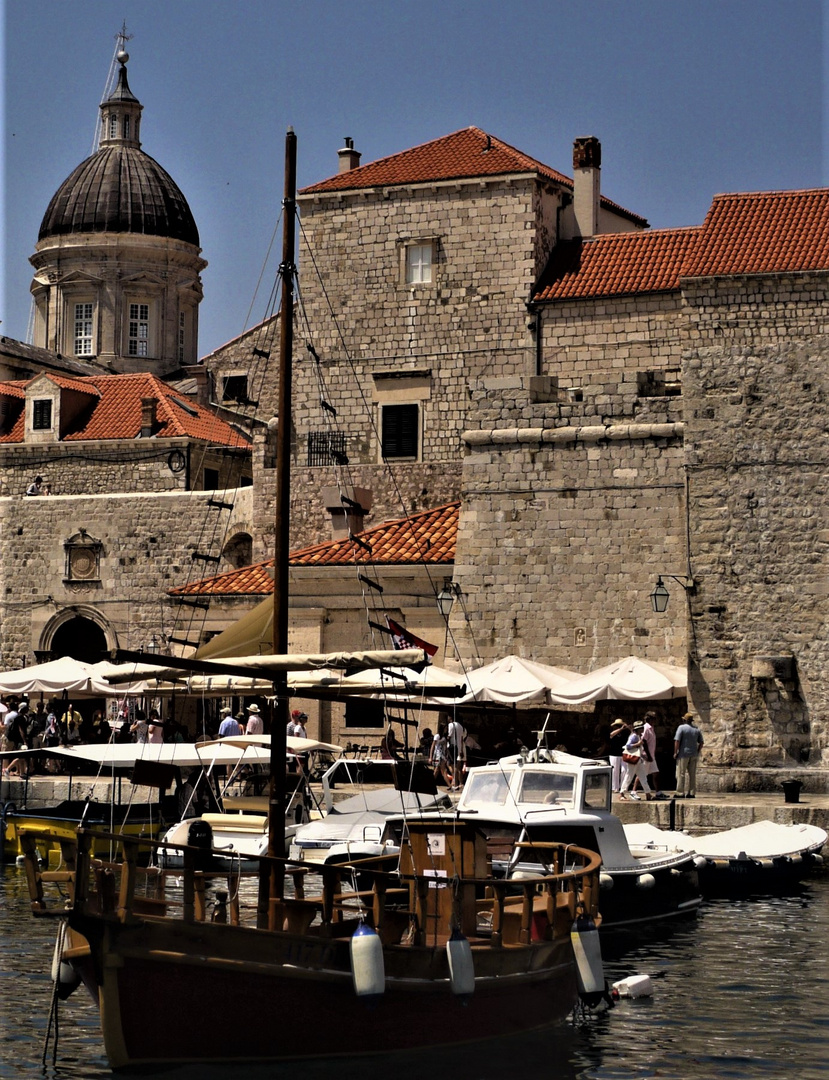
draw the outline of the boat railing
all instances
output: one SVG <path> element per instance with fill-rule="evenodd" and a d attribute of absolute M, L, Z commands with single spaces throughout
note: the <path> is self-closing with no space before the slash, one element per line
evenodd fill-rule
<path fill-rule="evenodd" d="M 552 872 L 523 880 L 475 876 L 435 877 L 433 873 L 400 870 L 397 855 L 376 856 L 338 864 L 311 864 L 270 856 L 259 856 L 257 869 L 207 867 L 204 848 L 176 844 L 184 865 L 174 870 L 143 862 L 148 845 L 157 850 L 169 846 L 162 842 L 106 833 L 98 829 L 79 829 L 74 841 L 55 836 L 63 859 L 57 870 L 43 869 L 38 863 L 37 842 L 43 831 L 32 830 L 23 836 L 24 862 L 34 915 L 42 916 L 93 915 L 124 922 L 147 917 L 177 918 L 186 924 L 210 922 L 298 934 L 338 937 L 349 936 L 360 919 L 373 926 L 385 943 L 443 944 L 455 924 L 474 942 L 494 947 L 527 944 L 543 935 L 562 936 L 581 911 L 597 917 L 599 856 L 583 849 L 552 843 L 545 844 Z M 285 885 L 282 895 L 270 896 L 267 888 L 275 863 L 283 870 Z M 93 855 L 101 840 L 119 845 L 120 857 L 106 860 Z M 357 878 L 371 887 L 357 889 Z M 313 882 L 313 895 L 309 895 L 309 877 Z"/>

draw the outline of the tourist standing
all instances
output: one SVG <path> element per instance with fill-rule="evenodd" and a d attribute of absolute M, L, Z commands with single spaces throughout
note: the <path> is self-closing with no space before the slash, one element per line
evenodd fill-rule
<path fill-rule="evenodd" d="M 627 792 L 634 780 L 638 778 L 649 802 L 653 797 L 650 789 L 646 769 L 647 763 L 642 754 L 642 738 L 634 729 L 629 736 L 623 750 L 623 777 L 619 797 L 623 800 L 627 799 Z M 629 797 L 636 801 L 640 801 L 640 796 L 632 790 Z"/>
<path fill-rule="evenodd" d="M 625 744 L 631 733 L 631 728 L 620 718 L 615 718 L 611 725 L 608 743 L 608 754 L 612 772 L 612 790 L 615 794 L 620 792 L 622 779 L 623 766 L 622 755 Z"/>
<path fill-rule="evenodd" d="M 675 734 L 674 741 L 674 757 L 677 763 L 677 798 L 694 798 L 696 790 L 696 777 L 698 760 L 704 741 L 702 734 L 695 721 L 694 713 L 683 714 L 682 721 Z"/>
<path fill-rule="evenodd" d="M 249 735 L 258 735 L 264 733 L 264 726 L 259 706 L 254 703 L 247 707 L 247 717 L 245 729 L 245 733 Z"/>

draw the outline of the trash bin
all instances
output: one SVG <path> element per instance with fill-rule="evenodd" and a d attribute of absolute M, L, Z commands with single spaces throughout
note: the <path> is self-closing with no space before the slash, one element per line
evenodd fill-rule
<path fill-rule="evenodd" d="M 799 803 L 800 792 L 803 786 L 802 782 L 798 780 L 788 780 L 781 783 L 784 794 L 784 801 L 787 803 Z"/>

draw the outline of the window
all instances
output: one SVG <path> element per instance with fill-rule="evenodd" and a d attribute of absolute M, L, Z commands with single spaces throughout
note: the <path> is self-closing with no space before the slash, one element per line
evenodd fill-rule
<path fill-rule="evenodd" d="M 410 245 L 406 249 L 405 279 L 407 284 L 417 284 L 430 283 L 432 279 L 432 243 Z"/>
<path fill-rule="evenodd" d="M 50 430 L 52 427 L 52 399 L 49 398 L 45 399 L 37 399 L 33 401 L 32 424 L 33 430 Z"/>
<path fill-rule="evenodd" d="M 89 302 L 75 303 L 74 310 L 74 355 L 79 356 L 88 356 L 93 355 L 93 303 Z"/>
<path fill-rule="evenodd" d="M 371 701 L 364 699 L 349 698 L 345 701 L 345 728 L 371 728 L 382 729 L 385 725 L 385 709 L 382 701 Z"/>
<path fill-rule="evenodd" d="M 223 382 L 222 401 L 234 401 L 238 403 L 244 404 L 248 402 L 248 379 L 247 375 L 233 375 L 224 377 Z"/>
<path fill-rule="evenodd" d="M 209 491 L 212 490 L 217 490 L 219 487 L 219 471 L 211 468 L 204 468 L 204 483 L 203 490 Z"/>
<path fill-rule="evenodd" d="M 307 466 L 323 466 L 335 464 L 342 465 L 348 464 L 348 458 L 346 452 L 346 436 L 342 433 L 323 430 L 308 432 L 307 461 Z"/>
<path fill-rule="evenodd" d="M 184 363 L 185 357 L 186 331 L 186 318 L 185 314 L 182 310 L 179 314 L 178 339 L 178 359 L 180 363 Z"/>
<path fill-rule="evenodd" d="M 117 117 L 115 114 L 111 114 L 109 118 L 109 138 L 113 138 L 117 137 Z"/>
<path fill-rule="evenodd" d="M 149 305 L 145 303 L 130 303 L 129 308 L 128 355 L 140 357 L 145 357 L 149 355 Z"/>
<path fill-rule="evenodd" d="M 124 139 L 128 139 L 130 131 L 130 120 L 129 116 L 125 116 L 123 122 L 123 135 Z"/>
<path fill-rule="evenodd" d="M 383 405 L 382 410 L 382 455 L 384 459 L 417 458 L 418 454 L 419 416 L 419 407 L 416 403 L 405 405 Z"/>

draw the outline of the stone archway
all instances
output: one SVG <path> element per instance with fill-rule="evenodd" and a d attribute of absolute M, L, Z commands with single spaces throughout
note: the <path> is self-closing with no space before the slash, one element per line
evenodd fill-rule
<path fill-rule="evenodd" d="M 99 622 L 87 616 L 77 613 L 72 616 L 62 619 L 55 628 L 48 643 L 48 650 L 53 658 L 68 656 L 83 662 L 95 663 L 107 658 L 107 654 L 110 648 L 105 630 Z"/>

